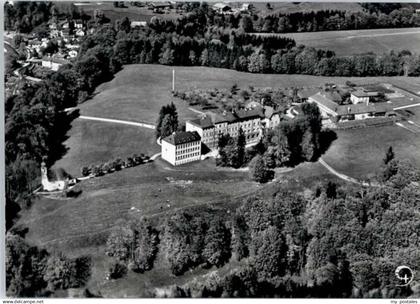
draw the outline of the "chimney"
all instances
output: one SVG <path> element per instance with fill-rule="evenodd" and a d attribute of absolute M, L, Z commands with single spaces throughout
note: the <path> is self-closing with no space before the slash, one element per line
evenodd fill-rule
<path fill-rule="evenodd" d="M 351 108 L 349 107 L 347 109 L 349 114 L 351 112 Z"/>
<path fill-rule="evenodd" d="M 370 105 L 369 104 L 369 96 L 366 101 L 366 106 Z"/>

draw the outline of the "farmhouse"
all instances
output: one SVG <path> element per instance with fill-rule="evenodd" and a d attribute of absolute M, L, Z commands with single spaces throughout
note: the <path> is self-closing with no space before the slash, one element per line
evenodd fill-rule
<path fill-rule="evenodd" d="M 308 98 L 308 102 L 312 103 L 316 103 L 320 110 L 323 119 L 332 119 L 333 121 L 340 122 L 352 120 L 360 120 L 379 117 L 393 116 L 394 113 L 391 105 L 385 102 L 371 103 L 369 101 L 369 96 L 359 95 L 355 95 L 355 103 L 343 105 L 339 105 L 330 99 L 324 94 L 320 92 Z M 363 98 L 362 101 L 357 98 Z"/>
<path fill-rule="evenodd" d="M 199 134 L 194 131 L 192 132 L 189 131 L 185 132 L 175 132 L 171 135 L 167 137 L 162 139 L 161 152 L 162 150 L 162 158 L 167 161 L 171 164 L 175 166 L 182 164 L 200 160 L 201 156 L 201 138 Z"/>

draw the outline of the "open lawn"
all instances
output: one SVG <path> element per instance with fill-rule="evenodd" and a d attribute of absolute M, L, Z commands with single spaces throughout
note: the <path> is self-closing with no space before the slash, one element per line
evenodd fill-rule
<path fill-rule="evenodd" d="M 253 74 L 224 69 L 201 67 L 174 67 L 159 65 L 134 64 L 125 66 L 122 71 L 116 74 L 114 79 L 98 87 L 97 94 L 91 99 L 80 105 L 81 115 L 102 117 L 151 123 L 155 123 L 161 106 L 174 101 L 181 121 L 197 117 L 197 114 L 189 110 L 186 102 L 172 96 L 171 92 L 172 70 L 174 69 L 176 73 L 175 89 L 180 91 L 194 89 L 223 88 L 231 88 L 235 83 L 240 88 L 247 88 L 248 86 L 281 88 L 298 87 L 318 87 L 328 82 L 343 84 L 348 80 L 361 84 L 380 82 L 397 83 L 403 87 L 410 88 L 419 84 L 419 78 L 409 77 L 324 77 L 305 75 Z"/>
<path fill-rule="evenodd" d="M 420 28 L 398 28 L 394 29 L 355 30 L 347 31 L 334 31 L 280 34 L 280 35 L 293 38 L 297 44 L 301 44 L 317 48 L 333 50 L 338 55 L 351 55 L 369 52 L 380 53 L 388 52 L 392 50 L 399 51 L 404 50 L 408 50 L 415 53 L 419 51 L 420 47 Z"/>
<path fill-rule="evenodd" d="M 54 166 L 64 168 L 67 172 L 74 176 L 81 176 L 81 167 L 93 164 L 98 164 L 119 158 L 124 159 L 135 154 L 139 155 L 143 153 L 150 156 L 160 151 L 160 146 L 157 145 L 154 130 L 132 126 L 78 119 L 72 121 L 72 127 L 67 135 L 68 137 L 64 144 L 68 150 L 64 157 L 57 162 Z"/>
<path fill-rule="evenodd" d="M 394 126 L 377 127 L 349 130 L 336 130 L 338 139 L 334 141 L 329 149 L 323 157 L 328 164 L 341 173 L 348 175 L 355 178 L 372 178 L 381 166 L 385 153 L 389 146 L 392 146 L 397 158 L 410 160 L 412 164 L 420 169 L 420 133 L 412 133 L 400 127 Z"/>
<path fill-rule="evenodd" d="M 28 240 L 40 245 L 48 245 L 52 243 L 66 249 L 91 246 L 92 242 L 102 243 L 101 235 L 105 233 L 120 220 L 126 220 L 131 215 L 163 215 L 168 211 L 179 208 L 216 203 L 228 204 L 239 198 L 260 188 L 258 184 L 250 181 L 247 177 L 248 172 L 240 172 L 230 169 L 222 169 L 216 168 L 214 160 L 208 160 L 181 166 L 175 168 L 159 159 L 157 161 L 103 176 L 83 181 L 78 185 L 83 191 L 79 197 L 66 200 L 44 198 L 36 199 L 31 209 L 23 215 L 19 222 L 29 227 Z"/>

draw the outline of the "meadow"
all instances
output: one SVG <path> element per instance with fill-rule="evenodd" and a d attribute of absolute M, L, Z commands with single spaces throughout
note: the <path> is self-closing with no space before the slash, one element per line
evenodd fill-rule
<path fill-rule="evenodd" d="M 420 168 L 420 140 L 419 133 L 412 133 L 400 127 L 394 125 L 392 126 L 376 127 L 348 130 L 336 130 L 337 138 L 323 157 L 328 164 L 338 171 L 351 177 L 360 179 L 373 178 L 379 170 L 388 147 L 392 145 L 396 158 L 409 160 L 415 166 Z"/>
<path fill-rule="evenodd" d="M 223 69 L 203 67 L 187 67 L 155 65 L 135 64 L 124 66 L 123 70 L 116 74 L 113 80 L 98 87 L 95 96 L 81 105 L 80 110 L 81 115 L 93 116 L 150 123 L 155 124 L 160 108 L 172 101 L 176 105 L 181 122 L 197 117 L 197 114 L 188 109 L 188 104 L 178 98 L 172 97 L 171 91 L 172 87 L 172 70 L 175 70 L 175 89 L 181 91 L 196 89 L 230 88 L 235 84 L 240 88 L 247 88 L 251 86 L 263 88 L 268 87 L 276 88 L 305 87 L 318 87 L 326 83 L 344 84 L 348 80 L 360 84 L 383 82 L 395 83 L 402 87 L 409 88 L 417 86 L 420 91 L 418 78 L 412 77 L 330 77 L 303 75 L 255 74 Z"/>
<path fill-rule="evenodd" d="M 81 167 L 102 163 L 113 160 L 117 158 L 125 159 L 135 154 L 139 155 L 142 153 L 146 155 L 151 156 L 156 153 L 160 152 L 160 146 L 156 144 L 156 139 L 154 130 L 127 125 L 115 124 L 87 120 L 83 120 L 78 118 L 72 122 L 72 126 L 67 135 L 68 139 L 63 143 L 67 150 L 67 152 L 60 160 L 56 162 L 55 167 L 62 167 L 73 176 L 81 176 Z"/>
<path fill-rule="evenodd" d="M 417 53 L 420 48 L 420 28 L 397 28 L 393 29 L 354 30 L 348 31 L 336 31 L 314 32 L 277 34 L 294 39 L 298 45 L 301 44 L 310 47 L 333 50 L 337 55 L 352 55 L 370 52 L 382 54 L 392 50 L 397 51 L 408 50 L 412 52 Z"/>

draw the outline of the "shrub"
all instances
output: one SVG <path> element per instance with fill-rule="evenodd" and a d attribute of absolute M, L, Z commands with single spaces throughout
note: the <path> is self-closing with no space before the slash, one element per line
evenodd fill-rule
<path fill-rule="evenodd" d="M 83 166 L 81 170 L 82 176 L 87 176 L 91 173 L 91 169 L 86 166 Z"/>
<path fill-rule="evenodd" d="M 109 278 L 112 279 L 118 279 L 123 277 L 127 272 L 127 266 L 122 263 L 118 261 L 113 261 L 113 262 L 110 267 L 109 272 Z"/>

